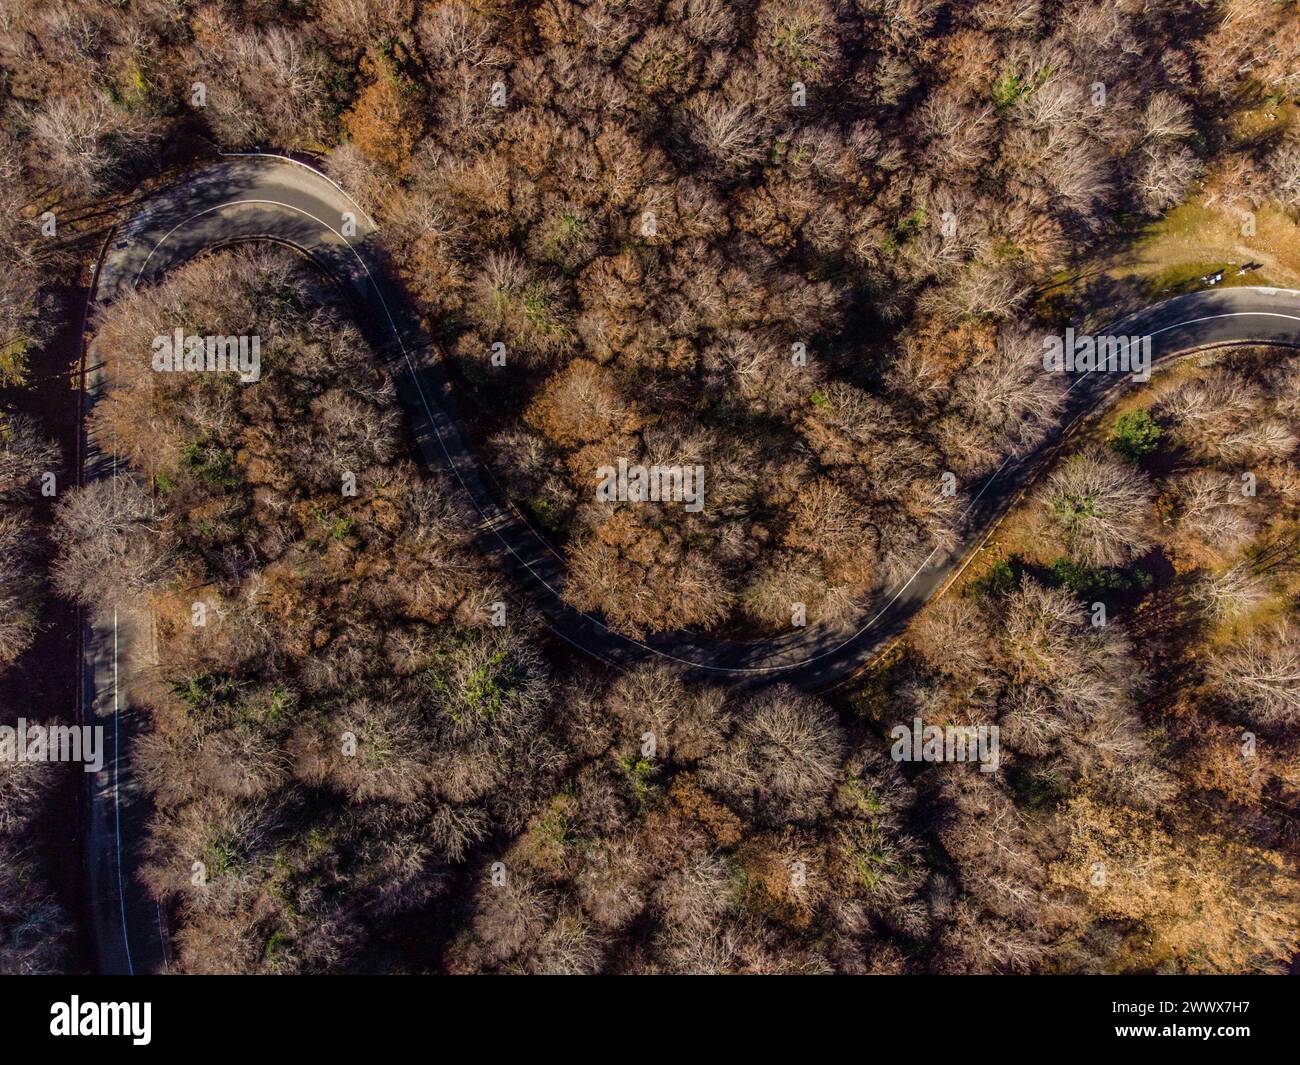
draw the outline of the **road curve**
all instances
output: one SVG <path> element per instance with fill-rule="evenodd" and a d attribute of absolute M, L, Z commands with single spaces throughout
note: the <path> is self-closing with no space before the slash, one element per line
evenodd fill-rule
<path fill-rule="evenodd" d="M 682 665 L 695 675 L 738 681 L 786 680 L 808 688 L 826 689 L 863 667 L 963 565 L 1081 417 L 1117 393 L 1130 378 L 1096 373 L 1074 379 L 1058 430 L 1033 450 L 1008 460 L 995 474 L 970 487 L 961 545 L 951 556 L 933 553 L 908 581 L 879 595 L 849 624 L 796 629 L 778 637 L 751 642 L 726 641 L 691 633 L 662 634 L 639 642 L 611 631 L 600 618 L 576 611 L 562 600 L 563 562 L 504 500 L 464 440 L 442 366 L 433 358 L 412 306 L 383 270 L 376 225 L 340 188 L 309 167 L 279 156 L 229 156 L 150 197 L 113 239 L 104 258 L 93 298 L 100 307 L 212 247 L 265 238 L 295 247 L 334 278 L 353 304 L 363 327 L 389 364 L 423 461 L 458 481 L 480 519 L 479 546 L 506 572 L 555 634 L 590 655 L 619 667 L 654 654 Z M 86 645 L 86 714 L 104 719 L 111 756 L 92 793 L 89 841 L 92 900 L 101 968 L 110 972 L 156 971 L 165 964 L 165 940 L 159 916 L 132 878 L 144 802 L 134 789 L 125 748 L 119 760 L 114 737 L 127 741 L 136 724 L 119 688 L 119 653 L 126 636 L 111 618 L 89 626 Z M 1193 293 L 1156 304 L 1113 325 L 1104 332 L 1151 336 L 1156 365 L 1205 347 L 1252 342 L 1300 347 L 1300 291 L 1237 287 Z M 104 384 L 92 349 L 87 368 L 87 405 L 92 406 Z M 114 476 L 88 437 L 86 477 Z"/>

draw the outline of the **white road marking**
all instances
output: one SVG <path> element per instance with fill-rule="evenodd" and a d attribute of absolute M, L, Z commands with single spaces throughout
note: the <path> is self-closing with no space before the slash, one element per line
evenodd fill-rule
<path fill-rule="evenodd" d="M 114 713 L 114 797 L 116 860 L 120 911 L 124 944 L 129 974 L 134 975 L 125 910 L 124 891 L 121 863 L 121 825 L 119 795 L 119 770 L 120 756 L 119 733 L 118 634 L 118 614 L 114 607 L 113 620 L 113 691 Z"/>
<path fill-rule="evenodd" d="M 343 186 L 323 172 L 302 161 L 280 154 L 269 152 L 218 152 L 222 158 L 267 158 L 281 160 L 302 168 L 314 176 L 325 180 L 345 197 L 365 216 L 366 220 L 372 229 L 379 231 L 380 227 L 369 213 Z"/>

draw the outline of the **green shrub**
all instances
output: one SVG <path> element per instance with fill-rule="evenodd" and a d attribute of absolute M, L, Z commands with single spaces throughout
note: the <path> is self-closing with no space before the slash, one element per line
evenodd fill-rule
<path fill-rule="evenodd" d="M 1151 589 L 1154 579 L 1148 571 L 1136 568 L 1123 569 L 1088 566 L 1063 556 L 1055 561 L 1050 568 L 1051 577 L 1078 595 L 1103 595 L 1107 593 L 1119 596 L 1140 596 Z"/>
<path fill-rule="evenodd" d="M 1119 455 L 1132 462 L 1137 462 L 1157 448 L 1162 434 L 1161 429 L 1146 409 L 1129 412 L 1118 418 L 1110 438 L 1110 445 Z"/>
<path fill-rule="evenodd" d="M 1009 560 L 1001 559 L 994 564 L 986 574 L 972 582 L 971 589 L 976 598 L 997 598 L 1014 590 L 1018 582 L 1016 572 Z"/>

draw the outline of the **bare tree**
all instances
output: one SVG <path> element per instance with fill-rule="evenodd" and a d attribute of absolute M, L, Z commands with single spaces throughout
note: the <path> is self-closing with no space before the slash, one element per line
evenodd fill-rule
<path fill-rule="evenodd" d="M 1172 478 L 1179 505 L 1178 526 L 1213 547 L 1228 551 L 1236 550 L 1248 543 L 1254 534 L 1254 526 L 1247 508 L 1248 499 L 1241 493 L 1241 482 L 1232 476 L 1210 469 L 1198 469 Z"/>
<path fill-rule="evenodd" d="M 1206 574 L 1197 581 L 1191 592 L 1192 601 L 1213 621 L 1225 621 L 1247 614 L 1268 597 L 1268 587 L 1244 564 L 1238 563 L 1217 574 Z"/>
<path fill-rule="evenodd" d="M 39 585 L 33 550 L 36 532 L 31 523 L 20 514 L 0 513 L 0 670 L 9 665 L 30 645 L 39 628 Z"/>
<path fill-rule="evenodd" d="M 1271 180 L 1271 188 L 1273 196 L 1286 207 L 1293 210 L 1300 209 L 1300 137 L 1291 136 L 1284 139 L 1265 159 L 1266 172 Z"/>
<path fill-rule="evenodd" d="M 553 919 L 556 905 L 555 895 L 524 869 L 509 870 L 504 883 L 491 884 L 489 871 L 484 870 L 469 931 L 452 947 L 451 970 L 463 972 L 484 971 L 508 963 L 524 954 L 541 939 Z"/>
<path fill-rule="evenodd" d="M 65 971 L 66 955 L 71 929 L 65 914 L 54 895 L 42 893 L 39 883 L 39 873 L 32 851 L 18 848 L 15 841 L 0 837 L 0 975 L 49 975 Z"/>
<path fill-rule="evenodd" d="M 922 132 L 934 165 L 940 170 L 976 168 L 986 161 L 990 153 L 990 143 L 994 128 L 992 109 L 962 99 L 954 93 L 939 91 L 930 94 L 920 109 L 919 116 Z"/>
<path fill-rule="evenodd" d="M 706 763 L 701 777 L 708 786 L 716 788 L 741 810 L 765 824 L 779 824 L 811 820 L 824 808 L 845 747 L 841 731 L 831 711 L 821 701 L 780 685 L 746 702 L 737 712 L 740 724 L 724 749 Z"/>
<path fill-rule="evenodd" d="M 1201 164 L 1193 152 L 1182 144 L 1149 146 L 1143 149 L 1142 160 L 1136 172 L 1135 189 L 1139 199 L 1149 213 L 1158 214 L 1181 202 L 1201 172 Z"/>
<path fill-rule="evenodd" d="M 173 573 L 175 558 L 170 553 L 164 522 L 160 521 L 154 501 L 144 487 L 130 474 L 101 479 L 66 494 L 55 511 L 56 538 L 61 549 L 53 568 L 53 580 L 60 593 L 91 606 L 108 608 L 127 598 L 161 587 Z"/>
<path fill-rule="evenodd" d="M 1051 707 L 1075 726 L 1088 717 L 1104 714 L 1121 705 L 1142 678 L 1133 665 L 1129 643 L 1115 626 L 1092 627 L 1082 605 L 1065 588 L 1047 588 L 1027 578 L 1006 600 L 999 612 L 1002 619 L 1000 637 L 1012 680 L 1017 684 L 1034 682 L 1051 693 Z M 1013 708 L 1028 710 L 1027 704 L 1013 704 Z M 1034 703 L 1041 710 L 1041 700 Z"/>
<path fill-rule="evenodd" d="M 979 436 L 980 444 L 987 440 L 983 453 L 976 449 L 977 459 L 970 459 L 970 438 L 963 438 L 963 446 L 949 448 L 949 453 L 957 468 L 968 473 L 984 472 L 1008 454 L 1020 454 L 1040 441 L 1054 424 L 1062 401 L 1062 389 L 1058 381 L 1041 372 L 1041 339 L 1025 330 L 1005 329 L 999 332 L 996 348 L 991 352 L 984 352 L 963 371 L 953 389 L 949 408 L 966 423 L 984 430 Z"/>
<path fill-rule="evenodd" d="M 328 69 L 321 52 L 309 46 L 297 30 L 281 25 L 232 34 L 224 45 L 206 54 L 200 72 L 206 74 L 212 86 L 208 101 L 208 111 L 214 128 L 225 144 L 234 147 L 274 144 L 284 146 L 316 143 L 329 132 L 331 102 L 327 84 Z"/>
<path fill-rule="evenodd" d="M 991 666 L 991 636 L 982 613 L 971 600 L 952 596 L 945 596 L 921 613 L 910 629 L 912 647 L 927 665 L 938 672 L 957 677 L 977 677 Z"/>
<path fill-rule="evenodd" d="M 298 776 L 312 783 L 332 786 L 356 802 L 380 799 L 409 803 L 424 795 L 429 783 L 429 752 L 433 732 L 416 708 L 394 689 L 357 700 L 330 718 L 301 731 L 295 742 Z"/>
<path fill-rule="evenodd" d="M 609 687 L 605 703 L 612 725 L 612 742 L 616 748 L 639 750 L 647 733 L 654 737 L 656 760 L 679 766 L 692 766 L 721 747 L 725 722 L 723 707 L 726 692 L 717 688 L 686 684 L 678 670 L 661 661 L 654 661 L 637 667 L 621 675 Z"/>
<path fill-rule="evenodd" d="M 685 107 L 691 138 L 707 156 L 721 166 L 742 171 L 762 158 L 767 150 L 765 134 L 766 124 L 752 102 L 741 100 L 729 100 L 713 96 L 698 96 Z"/>
<path fill-rule="evenodd" d="M 1154 496 L 1151 486 L 1144 475 L 1097 448 L 1092 448 L 1068 459 L 1050 475 L 1039 495 L 1049 520 L 1062 535 L 1065 547 L 1071 558 L 1086 565 L 1103 566 L 1120 565 L 1144 553 L 1150 542 L 1145 530 Z"/>
<path fill-rule="evenodd" d="M 90 195 L 100 192 L 110 182 L 123 175 L 138 156 L 149 149 L 157 134 L 148 121 L 139 114 L 116 107 L 98 92 L 71 96 L 55 96 L 36 110 L 31 121 L 32 137 L 42 164 L 52 178 L 77 195 Z"/>
<path fill-rule="evenodd" d="M 1300 721 L 1300 636 L 1286 619 L 1265 630 L 1252 633 L 1243 644 L 1212 656 L 1207 667 L 1211 685 L 1230 700 L 1242 706 L 1251 718 L 1266 726 L 1278 728 L 1294 728 Z"/>
<path fill-rule="evenodd" d="M 1236 462 L 1248 458 L 1281 455 L 1294 448 L 1295 438 L 1286 427 L 1264 416 L 1265 397 L 1259 386 L 1239 373 L 1220 369 L 1205 377 L 1184 382 L 1162 396 L 1154 407 L 1157 417 L 1169 425 L 1177 441 L 1198 457 Z"/>
<path fill-rule="evenodd" d="M 1153 140 L 1182 138 L 1190 136 L 1195 132 L 1190 116 L 1191 112 L 1187 102 L 1170 92 L 1161 90 L 1148 97 L 1142 110 L 1143 138 Z"/>
<path fill-rule="evenodd" d="M 669 873 L 655 890 L 653 901 L 667 926 L 702 931 L 715 927 L 718 920 L 735 904 L 736 880 L 725 857 L 716 853 L 700 853 L 691 857 L 685 864 Z"/>

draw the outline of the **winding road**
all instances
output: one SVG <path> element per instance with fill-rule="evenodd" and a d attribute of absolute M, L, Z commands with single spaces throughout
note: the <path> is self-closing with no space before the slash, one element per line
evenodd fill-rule
<path fill-rule="evenodd" d="M 1035 449 L 1014 458 L 969 492 L 962 543 L 952 555 L 931 554 L 909 580 L 877 597 L 851 624 L 794 629 L 786 635 L 753 642 L 734 642 L 691 633 L 663 634 L 640 642 L 611 631 L 598 617 L 576 611 L 562 600 L 563 560 L 503 501 L 463 437 L 446 378 L 408 301 L 383 269 L 377 226 L 344 191 L 307 165 L 279 156 L 229 156 L 157 193 L 110 239 L 92 290 L 93 306 L 103 307 L 141 283 L 151 283 L 207 249 L 244 241 L 273 240 L 300 250 L 336 280 L 355 308 L 362 324 L 389 364 L 424 463 L 447 471 L 462 488 L 479 518 L 479 547 L 509 576 L 554 633 L 587 654 L 619 667 L 654 654 L 683 665 L 695 675 L 741 681 L 784 681 L 824 690 L 865 666 L 905 625 L 917 609 L 960 571 L 1083 416 L 1116 395 L 1130 379 L 1127 375 L 1092 373 L 1074 379 L 1058 430 Z M 131 773 L 128 746 L 138 724 L 123 695 L 123 650 L 131 636 L 119 614 L 86 625 L 83 720 L 104 724 L 109 754 L 90 791 L 87 840 L 92 912 L 101 972 L 156 972 L 166 967 L 167 948 L 162 915 L 135 878 L 147 804 Z M 1106 334 L 1151 335 L 1156 365 L 1206 347 L 1253 342 L 1300 347 L 1300 291 L 1248 287 L 1197 292 L 1159 303 L 1105 329 Z M 86 437 L 84 478 L 117 476 L 115 465 Z M 89 411 L 104 388 L 102 365 L 91 345 L 86 364 L 86 404 Z"/>

